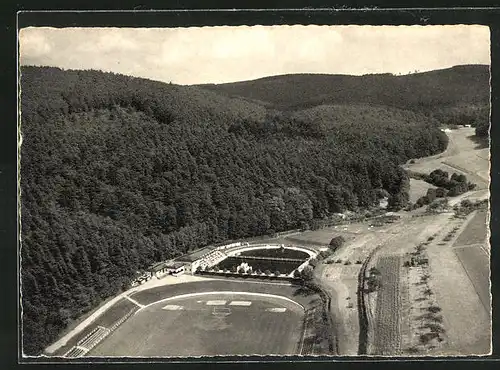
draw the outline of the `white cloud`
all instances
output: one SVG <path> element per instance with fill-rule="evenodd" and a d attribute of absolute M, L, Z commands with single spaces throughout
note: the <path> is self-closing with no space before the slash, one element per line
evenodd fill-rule
<path fill-rule="evenodd" d="M 314 26 L 282 26 L 162 28 L 139 29 L 123 28 L 29 28 L 21 31 L 20 43 L 21 64 L 49 65 L 75 69 L 98 69 L 183 84 L 225 82 L 252 79 L 275 74 L 300 73 L 333 73 L 356 74 L 389 72 L 394 73 L 444 68 L 461 64 L 490 64 L 489 39 L 489 28 L 481 26 Z"/>
<path fill-rule="evenodd" d="M 33 29 L 22 29 L 19 33 L 19 39 L 21 62 L 23 57 L 35 58 L 49 54 L 51 52 L 52 48 L 46 36 L 43 32 L 37 32 Z"/>

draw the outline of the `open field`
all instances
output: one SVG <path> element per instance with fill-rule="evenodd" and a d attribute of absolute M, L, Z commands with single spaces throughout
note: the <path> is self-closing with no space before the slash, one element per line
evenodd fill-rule
<path fill-rule="evenodd" d="M 393 355 L 399 353 L 401 342 L 400 319 L 399 314 L 401 309 L 400 300 L 400 294 L 399 287 L 400 281 L 401 256 L 381 256 L 378 261 L 377 267 L 381 274 L 381 286 L 377 292 L 376 311 L 375 319 L 376 323 L 374 340 L 375 354 L 382 355 Z"/>
<path fill-rule="evenodd" d="M 356 355 L 358 350 L 358 341 L 359 331 L 358 312 L 356 303 L 357 275 L 359 271 L 360 265 L 322 264 L 317 267 L 315 272 L 324 289 L 332 296 L 331 314 L 334 320 L 336 332 L 339 354 L 349 356 Z"/>
<path fill-rule="evenodd" d="M 213 355 L 295 354 L 299 352 L 304 312 L 300 306 L 283 300 L 235 293 L 200 296 L 171 300 L 154 304 L 143 309 L 127 321 L 91 352 L 89 356 L 168 356 L 175 357 Z"/>
<path fill-rule="evenodd" d="M 480 299 L 488 315 L 492 314 L 491 313 L 490 282 L 490 261 L 488 255 L 481 246 L 466 246 L 464 247 L 455 247 L 454 251 L 460 260 Z"/>
<path fill-rule="evenodd" d="M 435 186 L 426 182 L 425 181 L 416 179 L 410 178 L 410 193 L 409 191 L 410 202 L 414 203 L 421 197 L 426 195 L 429 188 L 436 188 Z"/>
<path fill-rule="evenodd" d="M 485 297 L 489 288 L 489 282 L 485 276 L 489 276 L 489 263 L 485 253 L 481 256 L 478 252 L 481 248 L 470 248 L 461 258 L 456 249 L 451 247 L 454 243 L 453 239 L 448 242 L 442 243 L 443 238 L 450 232 L 458 227 L 464 229 L 468 226 L 455 218 L 444 224 L 432 242 L 427 247 L 427 252 L 429 259 L 429 270 L 430 278 L 428 283 L 436 303 L 442 309 L 443 323 L 446 330 L 446 345 L 435 351 L 436 355 L 452 355 L 485 354 L 490 351 L 491 325 L 489 310 L 486 310 L 480 298 L 481 294 Z M 468 273 L 466 269 L 475 269 L 476 273 Z M 470 278 L 475 275 L 476 285 Z M 479 282 L 481 288 L 476 288 Z"/>
<path fill-rule="evenodd" d="M 468 180 L 476 184 L 476 190 L 487 189 L 489 184 L 489 171 L 488 148 L 480 148 L 471 138 L 474 134 L 474 128 L 462 128 L 448 132 L 449 142 L 447 150 L 439 155 L 415 160 L 415 163 L 402 166 L 406 169 L 427 174 L 436 169 L 441 169 L 450 173 L 456 172 L 465 174 Z"/>
<path fill-rule="evenodd" d="M 490 350 L 491 330 L 491 321 L 475 289 L 453 249 L 447 246 L 440 246 L 433 242 L 427 249 L 429 257 L 430 271 L 431 278 L 429 282 L 430 287 L 434 293 L 437 304 L 441 307 L 447 334 L 448 344 L 437 354 L 446 355 L 486 354 Z M 487 271 L 488 266 L 481 267 Z"/>
<path fill-rule="evenodd" d="M 455 242 L 453 246 L 462 246 L 474 244 L 481 244 L 485 243 L 487 236 L 487 228 L 488 230 L 487 217 L 488 215 L 486 210 L 479 210 L 473 217 L 459 236 Z"/>
<path fill-rule="evenodd" d="M 300 243 L 307 245 L 327 246 L 330 242 L 332 238 L 341 235 L 346 239 L 353 239 L 355 235 L 354 234 L 360 233 L 358 229 L 352 225 L 341 225 L 337 226 L 328 227 L 323 229 L 311 231 L 307 231 L 285 238 L 289 241 Z"/>

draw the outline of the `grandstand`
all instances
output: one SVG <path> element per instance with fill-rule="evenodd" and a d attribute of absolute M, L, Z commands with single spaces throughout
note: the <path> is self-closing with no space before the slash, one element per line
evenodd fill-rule
<path fill-rule="evenodd" d="M 83 356 L 103 340 L 111 331 L 110 329 L 100 326 L 98 326 L 78 342 L 76 346 L 72 347 L 63 357 L 70 358 L 75 358 Z"/>
<path fill-rule="evenodd" d="M 176 261 L 185 263 L 186 272 L 190 272 L 193 274 L 200 268 L 208 268 L 216 265 L 226 259 L 227 255 L 218 247 L 207 247 L 181 257 L 177 258 Z"/>
<path fill-rule="evenodd" d="M 91 331 L 81 339 L 62 356 L 68 358 L 76 358 L 81 357 L 86 355 L 107 337 L 138 310 L 135 307 L 130 310 L 122 317 L 113 323 L 109 328 L 99 325 L 98 325 Z"/>
<path fill-rule="evenodd" d="M 175 262 L 180 262 L 185 264 L 185 271 L 193 274 L 197 271 L 206 270 L 218 265 L 229 258 L 233 259 L 243 253 L 247 259 L 258 259 L 263 256 L 256 255 L 252 257 L 253 252 L 266 250 L 270 258 L 260 258 L 263 259 L 279 261 L 284 264 L 284 259 L 274 255 L 276 250 L 286 250 L 286 254 L 291 254 L 291 257 L 305 261 L 316 256 L 317 251 L 304 247 L 294 246 L 286 246 L 282 244 L 253 244 L 238 242 L 236 243 L 206 247 L 187 254 L 176 259 Z M 283 267 L 284 270 L 288 270 L 288 268 Z M 304 266 L 300 265 L 299 270 Z M 296 261 L 286 261 L 289 262 L 298 262 Z"/>

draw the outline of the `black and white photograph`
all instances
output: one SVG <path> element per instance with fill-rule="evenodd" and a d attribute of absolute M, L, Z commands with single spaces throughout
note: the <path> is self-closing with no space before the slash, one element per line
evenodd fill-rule
<path fill-rule="evenodd" d="M 101 358 L 182 359 L 229 356 L 434 357 L 485 356 L 491 354 L 492 331 L 490 273 L 490 28 L 483 25 L 287 25 L 156 27 L 21 27 L 18 31 L 19 120 L 18 129 L 20 324 L 22 357 L 76 361 Z"/>

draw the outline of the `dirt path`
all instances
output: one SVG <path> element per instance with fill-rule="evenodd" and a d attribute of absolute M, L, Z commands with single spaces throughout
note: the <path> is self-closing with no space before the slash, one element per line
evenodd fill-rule
<path fill-rule="evenodd" d="M 338 355 L 345 356 L 353 356 L 357 355 L 358 349 L 358 338 L 359 328 L 358 315 L 356 303 L 357 279 L 356 277 L 359 270 L 358 266 L 348 266 L 336 268 L 336 266 L 330 265 L 320 265 L 317 274 L 322 284 L 323 288 L 327 290 L 332 298 L 331 314 L 336 328 L 336 337 L 338 345 Z M 341 271 L 343 269 L 350 271 Z"/>

